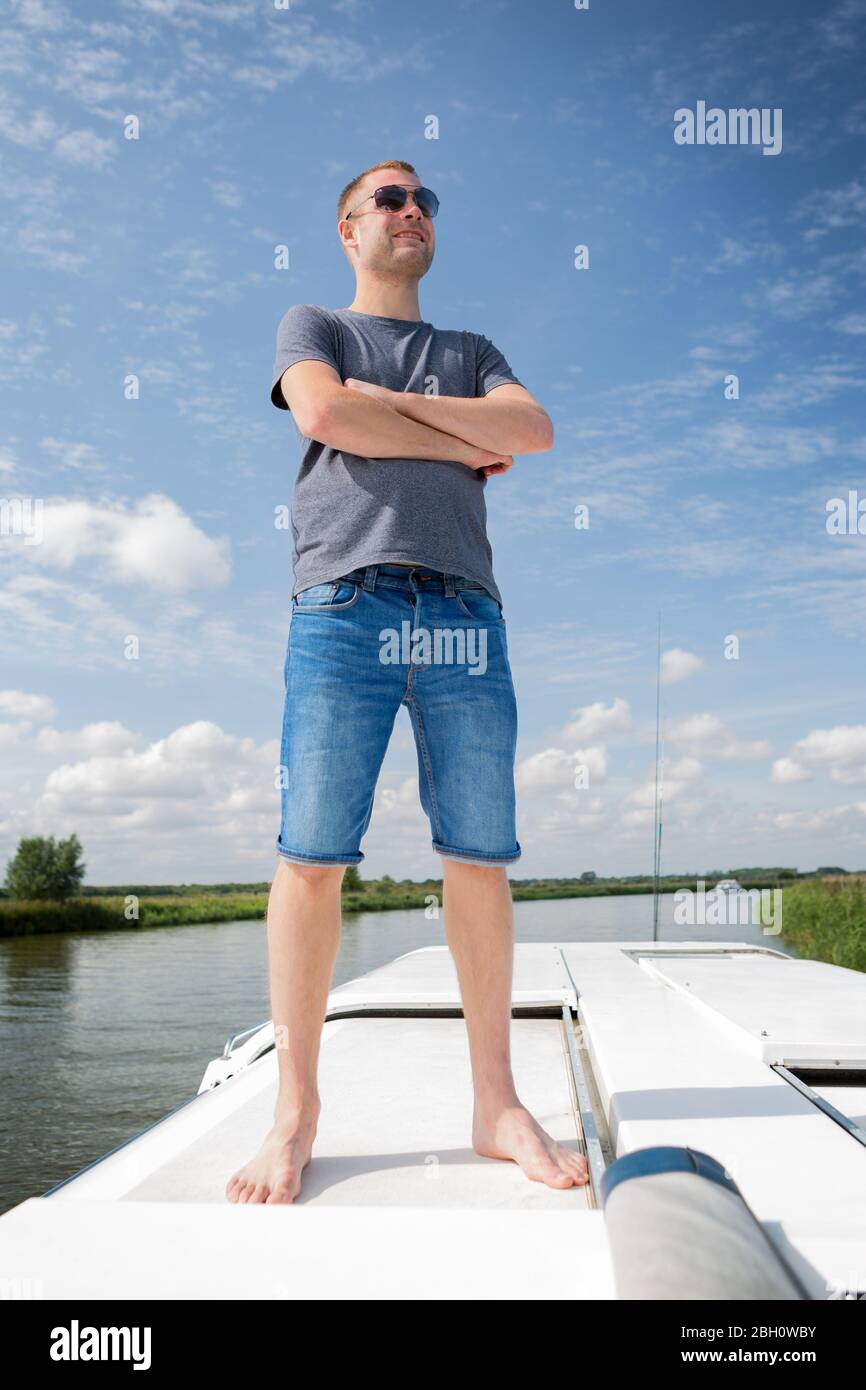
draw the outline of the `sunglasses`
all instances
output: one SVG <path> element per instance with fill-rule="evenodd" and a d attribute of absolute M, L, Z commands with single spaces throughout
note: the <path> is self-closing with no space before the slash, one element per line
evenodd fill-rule
<path fill-rule="evenodd" d="M 392 212 L 398 211 L 406 205 L 409 192 L 413 195 L 415 204 L 423 215 L 431 219 L 436 217 L 439 207 L 439 199 L 430 189 L 422 187 L 395 185 L 387 185 L 377 189 L 349 212 L 345 214 L 347 219 L 372 196 L 377 209 Z"/>

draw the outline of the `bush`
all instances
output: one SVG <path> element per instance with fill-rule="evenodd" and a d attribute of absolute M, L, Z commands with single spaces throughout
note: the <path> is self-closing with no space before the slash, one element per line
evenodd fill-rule
<path fill-rule="evenodd" d="M 64 902 L 78 892 L 86 868 L 80 859 L 82 846 L 74 833 L 65 841 L 55 842 L 54 837 L 30 837 L 21 840 L 15 855 L 7 867 L 5 886 L 11 899 Z"/>
<path fill-rule="evenodd" d="M 866 970 L 866 883 L 861 879 L 848 877 L 836 881 L 799 883 L 783 889 L 782 937 L 802 957 L 820 960 L 858 970 Z"/>

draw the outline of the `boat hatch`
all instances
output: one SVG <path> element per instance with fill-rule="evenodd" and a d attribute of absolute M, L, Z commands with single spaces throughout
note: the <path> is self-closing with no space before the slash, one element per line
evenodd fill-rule
<path fill-rule="evenodd" d="M 773 1070 L 862 1144 L 866 1147 L 866 1062 L 855 1064 L 840 1059 L 833 1062 L 824 1059 L 809 1061 L 792 1061 L 787 1065 L 781 1063 L 772 1065 Z"/>
<path fill-rule="evenodd" d="M 323 1030 L 319 1075 L 323 1104 L 313 1162 L 306 1175 L 299 1206 L 452 1207 L 557 1209 L 562 1192 L 527 1180 L 516 1164 L 495 1162 L 474 1152 L 471 1145 L 472 1085 L 466 1026 L 458 1008 L 441 1006 L 437 1009 L 374 1005 L 366 1010 L 356 1003 L 340 1014 L 334 1009 Z M 52 1190 L 51 1200 L 85 1200 L 96 1196 L 137 1203 L 223 1203 L 226 1177 L 245 1161 L 271 1123 L 277 1082 L 277 1056 L 272 1042 L 252 1061 L 110 1155 Z M 587 1157 L 591 1183 L 573 1189 L 570 1203 L 585 1211 L 594 1207 L 606 1159 L 601 1140 L 606 1137 L 585 1055 L 575 1036 L 573 1012 L 559 1001 L 516 1008 L 511 1027 L 512 1056 L 523 1099 L 555 1138 Z"/>
<path fill-rule="evenodd" d="M 634 953 L 640 968 L 654 980 L 672 990 L 736 1042 L 768 1064 L 795 1067 L 825 1067 L 830 1074 L 839 1066 L 866 1070 L 866 974 L 811 960 L 796 959 L 765 951 L 736 951 L 727 951 L 723 960 L 709 952 L 661 957 Z"/>

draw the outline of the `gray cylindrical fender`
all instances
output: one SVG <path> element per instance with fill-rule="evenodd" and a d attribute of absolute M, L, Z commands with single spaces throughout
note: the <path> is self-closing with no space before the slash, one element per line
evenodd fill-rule
<path fill-rule="evenodd" d="M 687 1147 L 660 1146 L 634 1150 L 615 1161 L 603 1174 L 601 1189 L 618 1299 L 631 1300 L 809 1300 L 811 1296 L 779 1254 L 725 1168 L 711 1156 Z"/>

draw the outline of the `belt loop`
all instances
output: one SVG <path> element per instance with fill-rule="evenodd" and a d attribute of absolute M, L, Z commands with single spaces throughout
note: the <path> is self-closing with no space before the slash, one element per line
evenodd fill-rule
<path fill-rule="evenodd" d="M 445 586 L 444 593 L 446 597 L 455 597 L 455 576 L 450 573 L 446 573 L 444 577 L 445 581 Z"/>
<path fill-rule="evenodd" d="M 363 583 L 363 588 L 368 591 L 374 591 L 376 584 L 378 572 L 378 565 L 373 564 L 366 567 L 366 571 Z"/>

